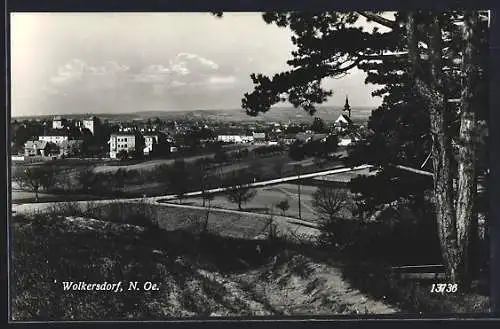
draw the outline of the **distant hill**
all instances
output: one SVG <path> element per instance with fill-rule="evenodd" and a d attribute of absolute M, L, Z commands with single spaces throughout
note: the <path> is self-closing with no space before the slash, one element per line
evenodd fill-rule
<path fill-rule="evenodd" d="M 227 121 L 247 121 L 286 122 L 311 122 L 315 117 L 319 117 L 328 122 L 333 121 L 342 113 L 342 107 L 318 107 L 317 112 L 313 117 L 303 110 L 290 107 L 276 107 L 263 114 L 253 117 L 248 115 L 241 109 L 221 109 L 193 110 L 157 111 L 141 111 L 129 113 L 92 113 L 103 120 L 107 119 L 112 121 L 119 120 L 143 120 L 159 118 L 163 120 L 200 119 Z M 353 107 L 351 111 L 351 117 L 354 122 L 366 122 L 371 114 L 373 107 Z M 53 115 L 43 115 L 45 116 L 14 117 L 11 119 L 51 119 Z M 89 116 L 89 114 L 69 114 L 60 116 L 68 118 L 79 119 L 84 118 Z"/>

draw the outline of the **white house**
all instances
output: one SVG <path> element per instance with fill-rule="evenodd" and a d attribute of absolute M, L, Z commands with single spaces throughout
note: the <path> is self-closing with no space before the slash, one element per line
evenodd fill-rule
<path fill-rule="evenodd" d="M 351 138 L 341 138 L 340 140 L 339 138 L 338 146 L 347 146 L 351 144 L 352 142 Z"/>
<path fill-rule="evenodd" d="M 52 128 L 55 129 L 62 129 L 63 127 L 63 121 L 61 117 L 59 116 L 55 116 L 52 122 Z"/>
<path fill-rule="evenodd" d="M 97 117 L 93 116 L 91 117 L 83 120 L 83 128 L 85 128 L 89 130 L 94 135 L 95 133 L 96 128 L 97 130 L 98 121 Z"/>
<path fill-rule="evenodd" d="M 354 136 L 345 136 L 341 138 L 339 138 L 338 146 L 348 146 L 354 143 L 359 142 L 360 138 L 358 136 L 352 135 Z"/>
<path fill-rule="evenodd" d="M 108 142 L 110 149 L 110 158 L 115 159 L 117 158 L 117 154 L 121 151 L 124 150 L 128 152 L 132 152 L 136 150 L 137 136 L 131 133 L 118 133 L 116 134 L 112 134 Z"/>
<path fill-rule="evenodd" d="M 266 138 L 266 133 L 264 132 L 253 132 L 252 135 L 255 141 L 256 140 L 265 140 Z"/>
<path fill-rule="evenodd" d="M 144 155 L 148 155 L 153 151 L 154 145 L 157 145 L 159 140 L 159 139 L 158 135 L 144 135 L 145 142 L 145 146 L 143 150 L 144 151 Z"/>
<path fill-rule="evenodd" d="M 218 141 L 228 143 L 235 143 L 239 144 L 244 143 L 250 143 L 254 142 L 254 138 L 253 136 L 239 135 L 218 135 L 217 140 Z"/>
<path fill-rule="evenodd" d="M 67 142 L 69 138 L 68 136 L 62 135 L 42 135 L 44 136 L 39 136 L 38 139 L 39 141 L 43 141 L 51 143 L 60 144 L 66 141 Z"/>

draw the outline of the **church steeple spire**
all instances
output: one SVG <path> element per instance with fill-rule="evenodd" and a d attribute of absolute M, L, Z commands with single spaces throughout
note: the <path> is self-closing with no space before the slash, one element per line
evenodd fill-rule
<path fill-rule="evenodd" d="M 348 99 L 348 97 L 346 94 L 346 100 L 344 108 L 344 112 L 347 112 L 348 114 L 349 119 L 351 116 L 351 110 Z"/>

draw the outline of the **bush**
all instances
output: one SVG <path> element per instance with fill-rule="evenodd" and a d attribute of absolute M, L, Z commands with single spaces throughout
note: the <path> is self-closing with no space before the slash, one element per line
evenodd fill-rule
<path fill-rule="evenodd" d="M 286 212 L 290 207 L 290 205 L 288 199 L 284 199 L 277 203 L 275 206 L 282 211 L 282 215 L 285 216 Z"/>
<path fill-rule="evenodd" d="M 358 262 L 353 262 L 342 268 L 343 276 L 350 284 L 364 292 L 378 299 L 382 299 L 396 306 L 405 312 L 416 313 L 420 312 L 425 313 L 461 313 L 484 312 L 489 309 L 489 292 L 480 282 L 476 285 L 471 293 L 438 294 L 430 292 L 430 287 L 434 280 L 424 280 L 404 279 L 399 277 L 384 266 L 380 264 L 361 264 Z"/>
<path fill-rule="evenodd" d="M 320 225 L 321 234 L 318 240 L 323 247 L 339 250 L 359 259 L 374 260 L 394 264 L 405 264 L 438 263 L 442 262 L 437 230 L 433 227 L 435 223 L 421 219 L 416 221 L 402 219 L 398 218 L 382 219 L 367 222 L 351 219 L 331 218 L 321 220 Z"/>
<path fill-rule="evenodd" d="M 46 213 L 54 217 L 68 216 L 79 217 L 86 217 L 114 223 L 135 225 L 149 228 L 154 227 L 158 227 L 158 223 L 155 209 L 150 204 L 143 202 L 132 203 L 114 202 L 104 205 L 91 201 L 85 203 L 73 202 L 56 203 L 51 205 Z"/>

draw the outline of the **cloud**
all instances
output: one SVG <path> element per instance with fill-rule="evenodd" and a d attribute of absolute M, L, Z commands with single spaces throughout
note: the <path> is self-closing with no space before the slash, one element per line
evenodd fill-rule
<path fill-rule="evenodd" d="M 190 84 L 205 79 L 207 75 L 213 74 L 213 72 L 217 72 L 220 68 L 218 64 L 211 60 L 196 54 L 181 52 L 167 62 L 169 64 L 153 64 L 146 67 L 138 74 L 130 78 L 132 81 L 142 83 L 165 83 L 166 85 L 177 86 L 181 83 L 184 85 Z"/>
<path fill-rule="evenodd" d="M 126 72 L 130 69 L 128 66 L 120 64 L 114 61 L 108 61 L 102 65 L 96 66 L 91 65 L 80 59 L 75 58 L 58 68 L 56 74 L 49 78 L 49 82 L 55 87 L 69 87 L 76 84 L 90 80 L 93 83 L 101 83 L 105 86 L 110 86 L 110 79 L 113 79 L 118 74 Z M 53 87 L 51 93 L 54 93 Z"/>
<path fill-rule="evenodd" d="M 171 70 L 181 76 L 185 76 L 189 74 L 190 74 L 190 70 L 186 67 L 187 63 L 185 62 L 176 62 L 172 61 L 170 62 L 171 66 Z"/>
<path fill-rule="evenodd" d="M 166 106 L 172 102 L 195 102 L 196 96 L 206 97 L 210 95 L 215 98 L 221 96 L 224 100 L 230 92 L 232 94 L 237 83 L 236 70 L 232 65 L 220 65 L 209 59 L 199 55 L 183 52 L 165 60 L 140 66 L 134 65 L 130 66 L 114 61 L 98 63 L 90 63 L 80 59 L 74 59 L 62 65 L 57 69 L 44 89 L 44 94 L 56 105 L 62 107 L 73 106 L 95 108 L 135 107 L 150 106 Z"/>
<path fill-rule="evenodd" d="M 193 73 L 196 74 L 202 74 L 215 71 L 219 69 L 219 65 L 211 60 L 196 54 L 182 52 L 177 54 L 175 58 L 169 61 L 170 69 L 181 76 L 186 76 Z"/>
<path fill-rule="evenodd" d="M 142 83 L 140 82 L 147 83 L 158 83 L 166 81 L 174 72 L 171 68 L 160 64 L 152 64 L 142 69 L 139 74 L 137 74 L 131 77 L 131 81 Z"/>
<path fill-rule="evenodd" d="M 142 69 L 144 70 L 140 71 L 147 74 L 166 74 L 171 72 L 171 70 L 170 68 L 160 64 L 152 64 L 154 65 L 150 65 Z"/>
<path fill-rule="evenodd" d="M 177 59 L 182 60 L 182 59 L 195 60 L 204 65 L 216 71 L 219 67 L 219 65 L 213 61 L 198 55 L 190 53 L 180 53 L 177 55 Z"/>
<path fill-rule="evenodd" d="M 82 78 L 87 64 L 83 61 L 79 59 L 74 59 L 69 62 L 59 67 L 56 74 L 50 78 L 50 82 L 57 85 L 71 83 L 78 80 Z"/>
<path fill-rule="evenodd" d="M 211 84 L 232 84 L 236 82 L 236 78 L 233 76 L 213 76 L 209 78 L 208 81 Z"/>

